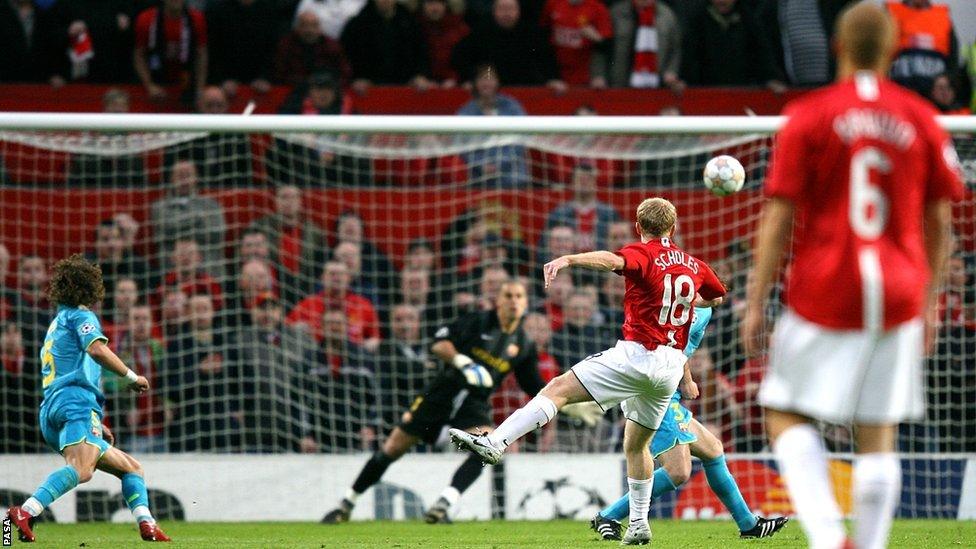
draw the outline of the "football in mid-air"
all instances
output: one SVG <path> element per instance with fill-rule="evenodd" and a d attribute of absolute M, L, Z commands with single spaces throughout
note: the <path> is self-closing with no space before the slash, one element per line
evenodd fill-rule
<path fill-rule="evenodd" d="M 708 160 L 703 173 L 703 179 L 706 186 L 712 193 L 718 196 L 726 196 L 741 190 L 745 181 L 745 170 L 739 161 L 732 156 L 720 155 Z"/>

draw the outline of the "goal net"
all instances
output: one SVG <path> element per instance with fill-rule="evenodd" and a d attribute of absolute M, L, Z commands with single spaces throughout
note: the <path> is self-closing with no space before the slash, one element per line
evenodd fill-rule
<path fill-rule="evenodd" d="M 53 311 L 43 292 L 54 261 L 78 252 L 101 264 L 107 292 L 98 312 L 113 349 L 154 387 L 149 395 L 132 395 L 106 375 L 106 418 L 122 448 L 135 452 L 292 453 L 356 453 L 374 450 L 443 366 L 428 349 L 435 330 L 467 312 L 489 308 L 501 280 L 523 278 L 530 293 L 525 328 L 539 350 L 539 369 L 546 380 L 615 342 L 621 322 L 622 278 L 579 271 L 562 273 L 547 292 L 541 286 L 541 264 L 557 255 L 597 248 L 615 249 L 634 239 L 633 211 L 642 198 L 659 194 L 673 200 L 679 212 L 678 243 L 710 263 L 731 286 L 731 301 L 716 309 L 703 344 L 691 360 L 702 398 L 684 403 L 722 442 L 749 504 L 771 514 L 790 509 L 777 487 L 756 396 L 764 361 L 745 357 L 738 343 L 738 325 L 774 125 L 756 133 L 702 132 L 509 133 L 501 120 L 495 133 L 455 133 L 450 125 L 431 133 L 342 131 L 286 132 L 149 132 L 137 125 L 126 131 L 0 131 L 0 355 L 0 454 L 46 452 L 35 422 L 41 391 L 39 350 Z M 926 360 L 927 418 L 899 429 L 898 446 L 906 465 L 902 515 L 947 517 L 960 497 L 959 475 L 967 453 L 976 453 L 976 320 L 973 194 L 955 208 L 954 250 L 940 306 L 940 337 L 936 352 Z M 618 452 L 623 432 L 619 413 L 612 412 L 591 429 L 562 418 L 520 444 L 523 452 Z M 700 173 L 708 157 L 732 154 L 747 168 L 747 184 L 740 193 L 720 199 L 705 191 Z M 838 493 L 850 484 L 851 433 L 844 428 L 823 425 Z M 698 474 L 660 515 L 701 516 L 704 501 L 723 511 Z M 528 399 L 510 375 L 492 399 L 495 423 Z M 970 190 L 976 181 L 976 147 L 971 133 L 955 134 Z M 441 442 L 418 446 L 420 452 L 452 451 Z M 775 295 L 769 318 L 779 311 Z"/>

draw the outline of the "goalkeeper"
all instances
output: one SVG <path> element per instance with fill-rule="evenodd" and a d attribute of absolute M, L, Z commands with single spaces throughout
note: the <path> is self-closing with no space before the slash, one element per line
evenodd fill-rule
<path fill-rule="evenodd" d="M 783 517 L 769 519 L 754 515 L 744 500 L 738 487 L 728 468 L 721 442 L 694 419 L 691 412 L 681 405 L 682 396 L 694 399 L 698 397 L 696 385 L 692 384 L 696 394 L 684 395 L 679 391 L 675 393 L 659 428 L 652 439 L 650 447 L 652 456 L 663 465 L 655 470 L 652 486 L 652 500 L 676 489 L 691 477 L 691 455 L 700 459 L 710 488 L 730 512 L 739 529 L 741 538 L 761 538 L 770 536 L 779 531 L 789 520 Z M 621 520 L 629 514 L 629 494 L 625 494 L 598 514 L 591 520 L 591 527 L 605 540 L 621 540 Z M 712 308 L 696 306 L 688 342 L 683 351 L 689 358 L 699 347 L 712 314 Z M 690 375 L 690 370 L 686 370 L 686 375 Z"/>
<path fill-rule="evenodd" d="M 527 291 L 521 282 L 509 280 L 500 285 L 493 309 L 460 316 L 453 324 L 437 329 L 431 351 L 447 365 L 402 416 L 401 424 L 393 429 L 380 450 L 370 458 L 337 508 L 324 515 L 323 523 L 338 523 L 348 521 L 357 499 L 380 479 L 388 467 L 419 442 L 435 443 L 447 426 L 478 433 L 491 431 L 489 396 L 510 371 L 514 373 L 521 388 L 529 395 L 534 395 L 545 386 L 537 370 L 537 350 L 522 328 L 521 322 L 527 307 Z M 457 469 L 450 483 L 424 517 L 428 523 L 449 522 L 448 514 L 463 492 L 475 482 L 483 468 L 481 459 L 472 453 Z M 586 422 L 594 424 L 602 413 L 595 405 L 568 410 Z"/>

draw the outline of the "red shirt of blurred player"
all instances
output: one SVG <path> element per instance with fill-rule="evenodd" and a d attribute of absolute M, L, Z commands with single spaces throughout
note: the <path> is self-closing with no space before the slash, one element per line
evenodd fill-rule
<path fill-rule="evenodd" d="M 764 190 L 766 196 L 785 199 L 795 205 L 794 256 L 787 277 L 785 301 L 802 318 L 826 327 L 840 329 L 890 328 L 922 315 L 930 273 L 924 243 L 923 220 L 925 204 L 943 199 L 961 199 L 963 192 L 958 171 L 958 159 L 949 137 L 934 119 L 935 112 L 923 99 L 867 71 L 793 101 L 784 112 L 790 119 L 777 137 L 770 174 Z"/>
<path fill-rule="evenodd" d="M 199 10 L 188 8 L 177 16 L 172 15 L 169 11 L 156 7 L 144 10 L 137 16 L 134 26 L 136 47 L 148 51 L 158 49 L 161 57 L 157 60 L 149 59 L 149 70 L 153 73 L 159 72 L 163 80 L 159 83 L 181 84 L 187 69 L 194 60 L 190 54 L 192 41 L 192 46 L 198 49 L 207 46 L 207 30 L 205 17 Z M 162 37 L 157 36 L 159 27 L 158 17 L 162 16 Z"/>
<path fill-rule="evenodd" d="M 671 240 L 677 218 L 676 210 L 670 202 L 661 198 L 652 198 L 642 201 L 637 210 L 637 229 L 642 238 L 642 242 L 630 244 L 616 252 L 624 261 L 623 267 L 615 272 L 625 277 L 623 339 L 640 343 L 652 351 L 661 345 L 682 349 L 686 346 L 692 322 L 693 305 L 698 295 L 709 301 L 724 296 L 727 290 L 708 265 L 679 249 Z"/>
<path fill-rule="evenodd" d="M 550 32 L 550 42 L 553 47 L 563 80 L 569 85 L 590 85 L 590 58 L 594 45 L 612 36 L 613 32 L 609 11 L 605 5 L 598 0 L 547 0 L 541 16 L 541 26 Z"/>

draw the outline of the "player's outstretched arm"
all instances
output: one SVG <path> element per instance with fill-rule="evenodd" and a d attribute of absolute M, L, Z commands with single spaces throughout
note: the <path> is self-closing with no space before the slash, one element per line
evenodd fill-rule
<path fill-rule="evenodd" d="M 139 376 L 125 365 L 121 359 L 108 347 L 103 340 L 96 340 L 88 347 L 87 352 L 92 359 L 102 367 L 114 373 L 120 377 L 124 377 L 131 382 L 129 387 L 133 390 L 141 393 L 147 391 L 149 388 L 148 380 L 143 376 Z"/>
<path fill-rule="evenodd" d="M 763 318 L 763 310 L 766 297 L 783 257 L 788 235 L 792 226 L 795 206 L 790 201 L 779 198 L 771 198 L 764 206 L 753 259 L 753 266 L 747 285 L 746 310 L 741 327 L 742 345 L 747 355 L 754 355 L 759 349 L 759 339 Z"/>
<path fill-rule="evenodd" d="M 560 270 L 569 266 L 578 266 L 597 270 L 610 271 L 620 270 L 624 268 L 625 264 L 624 258 L 610 251 L 602 250 L 562 256 L 545 264 L 544 269 L 544 277 L 545 287 L 547 288 Z"/>

